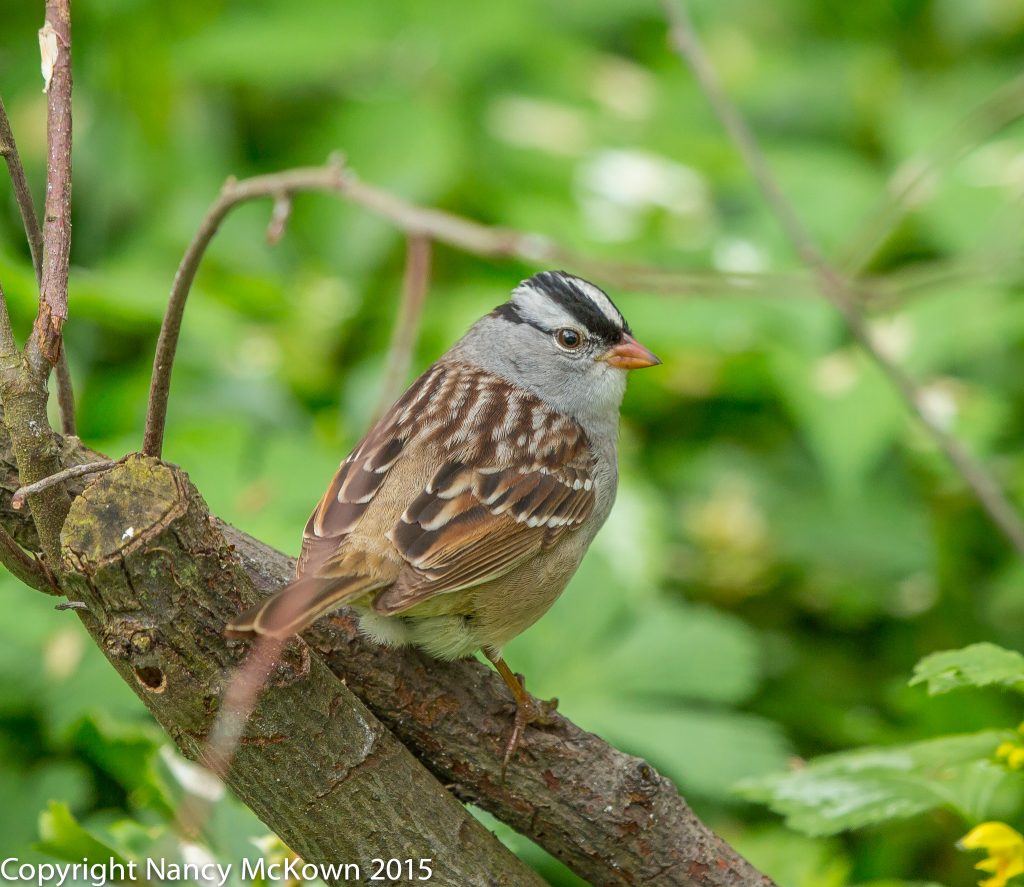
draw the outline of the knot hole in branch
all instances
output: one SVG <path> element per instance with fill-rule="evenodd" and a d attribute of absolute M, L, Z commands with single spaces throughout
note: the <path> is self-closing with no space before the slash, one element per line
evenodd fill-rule
<path fill-rule="evenodd" d="M 139 683 L 147 690 L 154 693 L 162 693 L 166 690 L 167 684 L 167 679 L 165 674 L 159 667 L 153 666 L 138 666 L 134 668 L 135 676 Z"/>

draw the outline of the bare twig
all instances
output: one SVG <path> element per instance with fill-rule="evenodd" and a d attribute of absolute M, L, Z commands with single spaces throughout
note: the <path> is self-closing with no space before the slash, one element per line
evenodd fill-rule
<path fill-rule="evenodd" d="M 383 386 L 379 398 L 376 416 L 382 415 L 400 395 L 404 387 L 416 343 L 421 315 L 429 288 L 431 257 L 431 246 L 429 238 L 424 235 L 411 235 L 407 242 L 406 262 L 400 303 L 389 349 Z"/>
<path fill-rule="evenodd" d="M 266 235 L 267 245 L 276 245 L 283 235 L 292 211 L 292 198 L 287 195 L 279 195 L 275 200 L 270 221 Z"/>
<path fill-rule="evenodd" d="M 972 150 L 1024 116 L 1024 75 L 1020 75 L 1003 86 L 949 129 L 937 142 L 922 153 L 901 164 L 891 178 L 882 198 L 841 252 L 836 262 L 837 267 L 849 275 L 856 275 L 864 269 L 903 217 L 932 195 L 941 176 Z"/>
<path fill-rule="evenodd" d="M 16 143 L 2 99 L 0 99 L 0 153 L 5 159 L 28 241 L 34 268 L 38 282 L 42 280 L 43 238 L 34 206 L 28 182 L 16 147 Z"/>
<path fill-rule="evenodd" d="M 57 484 L 67 480 L 109 469 L 124 462 L 127 457 L 116 460 L 109 460 L 70 467 L 31 484 L 19 488 L 12 497 L 12 507 L 16 510 L 20 510 L 28 496 L 44 491 Z"/>
<path fill-rule="evenodd" d="M 55 369 L 55 374 L 57 385 L 57 393 L 59 412 L 61 420 L 61 433 L 66 436 L 77 435 L 76 418 L 74 402 L 74 395 L 64 342 L 62 337 L 59 357 Z"/>
<path fill-rule="evenodd" d="M 4 527 L 0 526 L 0 562 L 15 577 L 28 586 L 47 593 L 54 593 L 50 581 L 41 565 L 24 551 Z"/>
<path fill-rule="evenodd" d="M 34 329 L 38 350 L 51 366 L 57 364 L 61 348 L 61 328 L 67 317 L 67 290 L 71 235 L 72 88 L 70 8 L 70 0 L 49 0 L 46 4 L 46 29 L 52 29 L 55 36 L 56 55 L 48 88 L 48 134 L 47 189 L 43 229 L 44 248 L 42 282 L 39 310 Z"/>
<path fill-rule="evenodd" d="M 914 381 L 877 346 L 861 313 L 850 283 L 832 267 L 810 237 L 791 204 L 778 185 L 765 157 L 751 131 L 728 97 L 701 44 L 682 0 L 662 0 L 669 21 L 672 46 L 692 68 L 708 100 L 735 143 L 768 202 L 775 213 L 800 257 L 816 274 L 820 291 L 844 318 L 852 336 L 877 363 L 971 489 L 980 504 L 1018 553 L 1024 557 L 1024 524 L 996 482 L 955 436 L 946 431 L 928 410 L 920 389 Z"/>
<path fill-rule="evenodd" d="M 684 295 L 737 295 L 769 294 L 787 297 L 812 291 L 806 279 L 799 275 L 725 274 L 715 272 L 683 271 L 601 261 L 569 251 L 543 236 L 503 228 L 491 227 L 436 209 L 420 207 L 360 181 L 355 174 L 336 163 L 324 167 L 298 168 L 244 180 L 228 179 L 188 247 L 176 273 L 156 349 L 143 448 L 145 454 L 160 457 L 173 362 L 188 294 L 203 256 L 224 219 L 234 207 L 251 200 L 272 199 L 279 205 L 300 192 L 332 192 L 386 218 L 410 236 L 419 235 L 481 257 L 518 259 L 528 264 L 564 267 L 621 288 L 654 293 Z M 277 231 L 272 219 L 268 234 Z"/>
<path fill-rule="evenodd" d="M 34 204 L 12 130 L 3 103 L 0 99 L 0 152 L 6 160 L 30 250 L 37 283 L 42 294 L 43 266 L 43 234 L 35 211 Z M 73 391 L 66 355 L 62 346 L 56 368 L 58 402 L 60 410 L 62 433 L 68 435 L 76 434 L 76 426 Z"/>
<path fill-rule="evenodd" d="M 0 358 L 5 369 L 11 368 L 15 365 L 17 357 L 17 348 L 12 329 L 5 297 L 3 293 L 2 284 L 0 284 Z"/>

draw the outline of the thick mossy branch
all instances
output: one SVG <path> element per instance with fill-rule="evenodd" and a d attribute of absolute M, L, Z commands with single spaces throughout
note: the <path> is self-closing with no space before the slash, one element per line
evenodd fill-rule
<path fill-rule="evenodd" d="M 13 462 L 21 485 L 29 485 L 61 470 L 60 454 L 62 439 L 50 427 L 46 419 L 46 406 L 48 395 L 46 380 L 48 373 L 41 373 L 25 354 L 4 355 L 0 369 L 0 400 L 3 404 L 6 424 L 9 430 Z M 58 485 L 27 498 L 34 519 L 42 552 L 53 569 L 60 563 L 60 532 L 71 501 L 65 487 Z"/>
<path fill-rule="evenodd" d="M 187 756 L 200 760 L 227 678 L 243 658 L 247 645 L 223 638 L 224 622 L 259 595 L 241 562 L 183 472 L 141 455 L 95 478 L 73 504 L 64 528 L 64 585 L 69 597 L 87 604 L 78 614 L 101 649 Z M 303 858 L 314 863 L 356 862 L 365 867 L 374 857 L 433 859 L 435 883 L 458 885 L 541 885 L 542 881 L 494 839 L 428 772 L 301 640 L 297 638 L 285 651 L 247 726 L 229 781 L 238 796 Z"/>

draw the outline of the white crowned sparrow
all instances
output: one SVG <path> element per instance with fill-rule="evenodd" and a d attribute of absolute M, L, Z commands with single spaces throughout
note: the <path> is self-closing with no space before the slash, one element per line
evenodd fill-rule
<path fill-rule="evenodd" d="M 475 323 L 465 336 L 415 382 L 344 461 L 306 526 L 295 581 L 230 622 L 230 636 L 290 636 L 331 610 L 348 603 L 361 614 L 360 629 L 374 641 L 390 646 L 413 644 L 442 659 L 466 658 L 481 649 L 506 681 L 517 702 L 515 725 L 504 757 L 507 765 L 528 723 L 543 720 L 556 703 L 536 703 L 501 657 L 502 646 L 542 617 L 565 588 L 611 508 L 616 494 L 619 410 L 626 386 L 626 371 L 661 363 L 633 338 L 623 317 L 605 293 L 584 279 L 549 270 L 520 283 L 509 300 Z"/>

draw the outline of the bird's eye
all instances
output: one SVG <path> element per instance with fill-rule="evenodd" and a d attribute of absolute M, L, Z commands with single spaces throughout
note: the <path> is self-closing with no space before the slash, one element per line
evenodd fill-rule
<path fill-rule="evenodd" d="M 577 331 L 570 328 L 565 328 L 557 331 L 556 336 L 557 341 L 562 347 L 572 350 L 577 349 L 581 345 L 583 340 L 581 335 Z"/>

